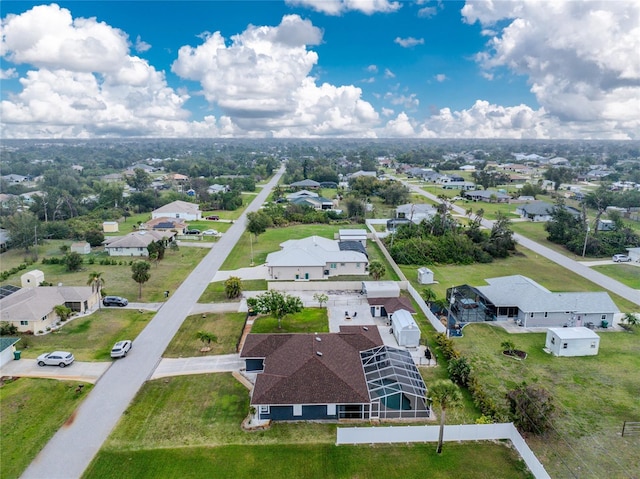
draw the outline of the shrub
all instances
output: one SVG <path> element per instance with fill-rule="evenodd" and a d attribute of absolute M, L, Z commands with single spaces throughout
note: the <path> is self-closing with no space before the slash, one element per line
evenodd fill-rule
<path fill-rule="evenodd" d="M 467 387 L 469 379 L 471 372 L 471 368 L 466 357 L 461 356 L 456 358 L 451 359 L 448 366 L 448 371 L 450 379 L 455 383 L 463 387 Z"/>

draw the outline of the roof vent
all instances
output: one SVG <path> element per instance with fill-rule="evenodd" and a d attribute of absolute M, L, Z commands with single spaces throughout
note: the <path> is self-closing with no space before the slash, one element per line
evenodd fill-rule
<path fill-rule="evenodd" d="M 368 327 L 364 326 L 363 327 L 362 329 L 365 331 L 368 331 L 369 330 Z"/>
<path fill-rule="evenodd" d="M 317 336 L 315 338 L 316 341 L 320 342 L 322 341 L 321 337 Z"/>
<path fill-rule="evenodd" d="M 323 355 L 323 353 L 319 351 L 318 352 L 317 350 L 316 355 L 322 357 Z"/>

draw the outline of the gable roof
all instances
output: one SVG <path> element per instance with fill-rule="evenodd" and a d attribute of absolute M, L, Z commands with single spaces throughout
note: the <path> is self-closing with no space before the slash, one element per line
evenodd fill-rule
<path fill-rule="evenodd" d="M 155 241 L 161 240 L 172 237 L 175 233 L 168 231 L 162 231 L 146 230 L 144 231 L 137 231 L 124 236 L 108 238 L 104 243 L 106 248 L 144 248 Z"/>
<path fill-rule="evenodd" d="M 19 337 L 0 337 L 0 352 L 1 352 L 17 343 L 20 339 Z"/>
<path fill-rule="evenodd" d="M 387 314 L 391 314 L 397 311 L 402 310 L 407 311 L 412 314 L 415 314 L 416 312 L 408 298 L 401 296 L 397 297 L 377 298 L 368 298 L 367 300 L 369 305 L 374 306 L 382 306 L 386 310 Z"/>
<path fill-rule="evenodd" d="M 196 214 L 199 210 L 199 205 L 197 204 L 184 201 L 180 200 L 177 200 L 172 202 L 153 210 L 153 214 L 162 213 L 187 213 Z"/>
<path fill-rule="evenodd" d="M 318 188 L 320 187 L 320 183 L 310 179 L 306 179 L 296 182 L 290 184 L 290 186 L 295 187 L 307 187 Z"/>
<path fill-rule="evenodd" d="M 257 376 L 251 400 L 252 404 L 262 405 L 293 404 L 315 404 L 368 403 L 370 399 L 360 357 L 360 352 L 383 344 L 376 326 L 372 325 L 365 328 L 358 326 L 342 329 L 340 333 L 302 334 L 249 334 L 240 355 L 243 358 L 264 358 L 264 371 Z"/>
<path fill-rule="evenodd" d="M 619 310 L 606 292 L 568 292 L 554 293 L 548 290 L 530 278 L 520 275 L 514 275 L 505 277 L 491 278 L 484 280 L 490 285 L 475 287 L 496 306 L 516 306 L 526 312 L 536 312 L 573 311 L 577 313 L 617 313 Z"/>
<path fill-rule="evenodd" d="M 0 320 L 5 321 L 34 320 L 39 320 L 48 315 L 56 305 L 60 305 L 69 302 L 81 302 L 89 299 L 92 295 L 97 294 L 90 286 L 72 287 L 74 286 L 57 286 L 55 287 L 46 287 L 24 288 L 0 300 Z"/>
<path fill-rule="evenodd" d="M 298 240 L 288 240 L 280 244 L 282 250 L 268 254 L 266 260 L 268 266 L 324 266 L 328 263 L 333 262 L 359 262 L 368 263 L 367 256 L 361 252 L 353 251 L 341 251 L 338 241 L 332 240 L 317 236 L 312 236 Z"/>
<path fill-rule="evenodd" d="M 532 215 L 536 216 L 543 215 L 547 215 L 551 214 L 553 209 L 553 205 L 543 201 L 536 201 L 531 203 L 519 206 L 518 209 L 524 213 L 528 215 Z"/>

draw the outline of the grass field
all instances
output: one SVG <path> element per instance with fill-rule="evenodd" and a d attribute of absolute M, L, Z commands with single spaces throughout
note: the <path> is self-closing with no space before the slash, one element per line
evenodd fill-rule
<path fill-rule="evenodd" d="M 2 433 L 0 452 L 0 479 L 18 478 L 48 441 L 65 422 L 92 388 L 93 384 L 85 384 L 81 393 L 75 393 L 78 382 L 23 378 L 0 383 L 0 429 Z"/>
<path fill-rule="evenodd" d="M 117 340 L 128 339 L 134 340 L 155 314 L 151 312 L 141 312 L 131 309 L 103 309 L 88 316 L 78 318 L 67 322 L 60 329 L 45 335 L 32 336 L 28 335 L 21 335 L 21 340 L 16 346 L 22 350 L 22 357 L 34 359 L 40 354 L 54 350 L 67 350 L 72 352 L 78 361 L 110 361 L 110 352 L 113 345 Z"/>
<path fill-rule="evenodd" d="M 270 316 L 260 316 L 256 318 L 251 330 L 252 333 L 300 333 L 329 332 L 327 312 L 327 308 L 304 308 L 301 312 L 286 316 L 281 321 L 281 328 L 278 328 L 278 323 L 277 319 Z"/>
<path fill-rule="evenodd" d="M 369 447 L 335 446 L 336 425 L 327 423 L 281 423 L 263 431 L 245 432 L 238 426 L 248 412 L 249 402 L 248 391 L 228 374 L 175 377 L 149 382 L 145 384 L 83 477 L 87 478 L 135 477 L 144 478 L 202 478 L 206 477 L 235 478 L 261 477 L 268 478 L 328 477 L 335 478 L 422 477 L 501 478 L 525 478 L 529 476 L 511 449 L 499 444 L 446 444 L 442 455 L 435 454 L 435 444 L 425 444 Z"/>
<path fill-rule="evenodd" d="M 487 324 L 472 324 L 464 328 L 464 337 L 456 339 L 456 347 L 469 359 L 476 373 L 497 401 L 503 401 L 506 391 L 523 381 L 543 387 L 550 391 L 557 405 L 557 414 L 552 431 L 545 437 L 529 437 L 527 441 L 553 478 L 634 478 L 640 470 L 640 456 L 638 452 L 638 436 L 621 437 L 620 433 L 623 421 L 637 421 L 640 417 L 640 332 L 602 332 L 598 356 L 559 358 L 543 352 L 545 333 L 509 334 L 501 328 Z M 502 355 L 500 344 L 507 339 L 513 341 L 517 349 L 524 350 L 529 356 L 523 361 L 516 361 Z"/>
<path fill-rule="evenodd" d="M 226 298 L 224 281 L 216 281 L 218 282 L 213 282 L 208 285 L 205 291 L 198 301 L 200 303 L 232 302 L 239 302 L 241 298 L 231 299 Z M 260 291 L 267 290 L 267 280 L 242 280 L 242 291 Z"/>
<path fill-rule="evenodd" d="M 163 357 L 191 357 L 236 353 L 236 346 L 243 328 L 246 313 L 208 313 L 188 316 L 183 323 L 163 354 Z M 196 333 L 201 330 L 213 333 L 217 336 L 217 341 L 208 345 L 212 349 L 208 352 L 200 352 L 204 344 L 197 338 Z"/>
<path fill-rule="evenodd" d="M 594 266 L 593 269 L 614 279 L 634 289 L 640 289 L 640 267 L 627 264 L 609 264 L 611 265 Z"/>
<path fill-rule="evenodd" d="M 46 281 L 56 284 L 61 283 L 67 286 L 85 286 L 91 272 L 95 271 L 103 273 L 102 277 L 105 282 L 103 289 L 103 294 L 115 295 L 127 297 L 131 301 L 138 301 L 138 294 L 139 286 L 131 277 L 130 257 L 116 257 L 110 258 L 119 261 L 119 265 L 99 265 L 100 259 L 109 257 L 104 253 L 94 255 L 95 263 L 89 265 L 86 259 L 79 272 L 68 272 L 65 265 L 41 264 L 42 257 L 62 257 L 59 246 L 65 242 L 55 240 L 39 246 L 39 262 L 12 276 L 2 284 L 20 285 L 20 276 L 26 271 L 37 269 L 43 271 Z M 163 291 L 175 291 L 193 269 L 209 251 L 208 249 L 183 247 L 177 251 L 166 250 L 164 260 L 152 264 L 149 281 L 143 285 L 141 302 L 147 302 L 164 301 Z M 10 269 L 14 263 L 20 264 L 23 258 L 23 252 L 12 250 L 0 255 L 0 262 L 3 270 Z"/>

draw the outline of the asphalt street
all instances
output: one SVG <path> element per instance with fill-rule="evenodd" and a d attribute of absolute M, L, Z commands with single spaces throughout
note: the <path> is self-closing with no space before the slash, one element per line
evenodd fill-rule
<path fill-rule="evenodd" d="M 102 376 L 77 410 L 73 421 L 69 421 L 56 433 L 22 475 L 22 479 L 67 479 L 80 478 L 140 388 L 152 375 L 161 360 L 161 356 L 176 332 L 245 230 L 246 214 L 259 209 L 281 177 L 285 170 L 283 165 L 278 172 L 260 192 L 238 219 L 213 247 L 207 255 L 160 309 L 153 319 L 135 340 L 135 346 L 124 361 L 115 361 Z"/>

